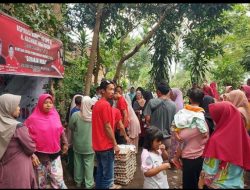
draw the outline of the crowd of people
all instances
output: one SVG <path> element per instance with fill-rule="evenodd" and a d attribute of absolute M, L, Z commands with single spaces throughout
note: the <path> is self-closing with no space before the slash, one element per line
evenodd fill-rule
<path fill-rule="evenodd" d="M 77 93 L 73 98 L 67 116 L 65 125 L 61 123 L 61 119 L 54 105 L 54 97 L 49 94 L 41 94 L 37 104 L 31 115 L 22 123 L 17 120 L 20 114 L 20 106 L 21 96 L 10 94 L 0 95 L 0 188 L 48 188 L 67 189 L 63 176 L 62 157 L 67 157 L 67 169 L 73 178 L 77 188 L 84 187 L 90 189 L 118 189 L 122 187 L 114 183 L 114 170 L 115 154 L 119 154 L 120 149 L 119 144 L 133 144 L 136 148 L 136 153 L 141 153 L 141 171 L 144 178 L 143 188 L 151 189 L 160 188 L 169 188 L 166 170 L 172 168 L 182 170 L 182 184 L 184 189 L 193 189 L 244 188 L 244 174 L 250 170 L 250 140 L 249 136 L 250 124 L 250 79 L 247 85 L 243 85 L 236 89 L 231 86 L 226 86 L 223 94 L 219 95 L 215 81 L 209 84 L 206 80 L 201 88 L 195 83 L 187 92 L 187 103 L 184 102 L 183 92 L 178 88 L 171 88 L 165 81 L 157 84 L 155 94 L 138 86 L 136 90 L 133 86 L 128 93 L 123 93 L 123 87 L 118 85 L 113 81 L 104 79 L 96 90 L 96 94 L 92 97 Z"/>

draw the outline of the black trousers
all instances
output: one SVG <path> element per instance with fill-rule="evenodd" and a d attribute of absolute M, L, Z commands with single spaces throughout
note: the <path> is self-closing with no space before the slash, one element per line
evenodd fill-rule
<path fill-rule="evenodd" d="M 117 142 L 117 144 L 127 144 L 126 139 L 125 140 L 124 136 L 120 135 L 120 131 L 121 130 L 117 129 L 115 131 L 115 138 Z M 127 128 L 125 128 L 126 133 L 127 135 Z"/>
<path fill-rule="evenodd" d="M 200 173 L 202 169 L 203 159 L 204 158 L 200 157 L 195 159 L 190 159 L 182 158 L 183 166 L 183 189 L 198 189 L 198 184 Z"/>

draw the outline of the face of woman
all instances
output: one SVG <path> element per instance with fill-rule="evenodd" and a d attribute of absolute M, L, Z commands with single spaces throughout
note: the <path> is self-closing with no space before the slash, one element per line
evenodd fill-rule
<path fill-rule="evenodd" d="M 142 97 L 142 96 L 141 92 L 136 92 L 136 96 L 137 100 L 141 99 Z"/>
<path fill-rule="evenodd" d="M 12 47 L 9 48 L 9 53 L 10 57 L 13 57 L 14 55 L 14 48 Z"/>
<path fill-rule="evenodd" d="M 14 118 L 18 118 L 20 115 L 20 107 L 18 106 L 14 112 L 13 111 L 12 115 Z"/>
<path fill-rule="evenodd" d="M 47 113 L 52 109 L 54 105 L 53 104 L 52 100 L 49 98 L 48 98 L 44 101 L 43 106 L 43 111 Z"/>

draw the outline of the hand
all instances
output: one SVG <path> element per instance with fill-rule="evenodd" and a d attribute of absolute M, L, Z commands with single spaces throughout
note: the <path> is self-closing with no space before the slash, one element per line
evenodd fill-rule
<path fill-rule="evenodd" d="M 170 168 L 171 168 L 171 167 L 170 163 L 162 163 L 161 168 L 162 166 L 162 170 L 166 170 Z"/>
<path fill-rule="evenodd" d="M 64 144 L 62 148 L 62 153 L 63 155 L 67 154 L 68 149 L 68 145 Z"/>
<path fill-rule="evenodd" d="M 198 185 L 198 189 L 203 189 L 204 187 L 204 178 L 199 178 Z"/>
<path fill-rule="evenodd" d="M 179 135 L 177 132 L 174 132 L 175 139 L 180 142 L 183 142 L 183 140 Z"/>
<path fill-rule="evenodd" d="M 40 164 L 40 162 L 38 158 L 34 153 L 31 157 L 33 166 L 36 167 Z"/>
<path fill-rule="evenodd" d="M 131 139 L 127 136 L 125 137 L 127 144 L 131 144 Z"/>
<path fill-rule="evenodd" d="M 165 146 L 166 145 L 162 144 L 159 146 L 159 149 L 163 152 L 165 150 Z"/>
<path fill-rule="evenodd" d="M 203 188 L 205 184 L 204 179 L 205 175 L 204 171 L 201 171 L 200 174 L 198 183 L 198 187 L 199 189 L 203 189 Z"/>
<path fill-rule="evenodd" d="M 116 145 L 115 144 L 114 149 L 116 155 L 119 154 L 120 149 L 118 145 Z"/>

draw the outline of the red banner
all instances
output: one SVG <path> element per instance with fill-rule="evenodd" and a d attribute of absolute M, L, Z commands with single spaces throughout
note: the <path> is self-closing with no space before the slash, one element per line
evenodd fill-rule
<path fill-rule="evenodd" d="M 59 78 L 63 78 L 64 73 L 63 60 L 63 45 L 61 41 L 53 38 L 43 33 L 34 31 L 27 25 L 20 21 L 1 12 L 0 13 L 0 27 L 1 25 L 0 34 L 0 74 L 9 74 L 20 75 L 37 76 Z"/>

